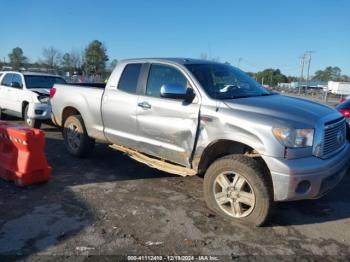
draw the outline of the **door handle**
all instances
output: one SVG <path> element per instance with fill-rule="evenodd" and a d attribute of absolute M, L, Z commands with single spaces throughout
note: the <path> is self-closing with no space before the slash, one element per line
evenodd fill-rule
<path fill-rule="evenodd" d="M 151 105 L 147 102 L 142 102 L 138 103 L 138 106 L 144 109 L 145 110 L 151 109 Z"/>

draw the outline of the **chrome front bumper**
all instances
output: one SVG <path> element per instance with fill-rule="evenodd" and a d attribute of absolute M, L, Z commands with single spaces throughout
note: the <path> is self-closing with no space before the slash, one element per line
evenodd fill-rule
<path fill-rule="evenodd" d="M 31 103 L 29 104 L 28 113 L 28 117 L 32 119 L 39 119 L 44 120 L 51 119 L 51 106 L 50 104 L 36 103 Z"/>
<path fill-rule="evenodd" d="M 309 157 L 289 160 L 280 158 L 275 158 L 266 156 L 262 156 L 270 170 L 272 178 L 274 190 L 274 201 L 284 201 L 319 198 L 328 192 L 338 184 L 347 172 L 350 160 L 350 145 L 348 141 L 343 149 L 334 156 L 328 159 L 322 159 L 315 157 Z"/>

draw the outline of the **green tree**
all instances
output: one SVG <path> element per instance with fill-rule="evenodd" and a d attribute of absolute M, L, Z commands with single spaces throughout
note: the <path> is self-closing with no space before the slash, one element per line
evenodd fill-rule
<path fill-rule="evenodd" d="M 336 67 L 329 66 L 324 69 L 325 70 L 320 70 L 316 71 L 314 76 L 313 79 L 314 80 L 327 81 L 325 82 L 333 80 L 334 81 L 340 80 L 341 76 L 341 70 L 339 67 L 335 66 Z"/>
<path fill-rule="evenodd" d="M 107 55 L 105 46 L 99 41 L 97 40 L 93 40 L 88 46 L 85 50 L 85 54 L 84 57 L 85 61 L 84 65 L 84 69 L 88 74 L 93 75 L 104 75 L 106 70 L 106 62 L 109 60 Z"/>
<path fill-rule="evenodd" d="M 27 59 L 23 54 L 23 50 L 19 47 L 17 47 L 12 50 L 12 52 L 7 56 L 9 56 L 10 64 L 14 71 L 15 70 L 19 70 L 22 66 L 23 68 L 24 64 L 27 60 Z"/>
<path fill-rule="evenodd" d="M 260 83 L 263 83 L 271 86 L 275 86 L 279 83 L 284 83 L 288 82 L 288 79 L 284 74 L 283 75 L 279 69 L 265 69 L 265 70 L 258 72 L 255 75 L 256 80 Z"/>
<path fill-rule="evenodd" d="M 339 81 L 344 82 L 350 82 L 350 76 L 346 75 L 342 75 L 339 79 Z"/>
<path fill-rule="evenodd" d="M 299 81 L 299 78 L 294 76 L 287 76 L 287 82 L 289 83 Z"/>

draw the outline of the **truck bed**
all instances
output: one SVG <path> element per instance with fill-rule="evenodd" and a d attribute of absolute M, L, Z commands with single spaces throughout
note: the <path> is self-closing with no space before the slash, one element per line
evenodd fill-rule
<path fill-rule="evenodd" d="M 65 110 L 70 110 L 70 108 L 79 108 L 80 111 L 75 113 L 81 115 L 84 120 L 86 128 L 90 136 L 103 139 L 104 138 L 103 131 L 103 127 L 101 113 L 101 101 L 103 96 L 105 84 L 82 84 L 57 84 L 53 87 L 57 90 L 54 96 L 51 100 L 53 117 L 54 122 L 58 125 L 62 127 L 64 120 Z"/>
<path fill-rule="evenodd" d="M 106 85 L 105 83 L 68 83 L 67 85 L 77 86 L 81 87 L 85 87 L 98 88 L 103 89 L 107 86 Z"/>

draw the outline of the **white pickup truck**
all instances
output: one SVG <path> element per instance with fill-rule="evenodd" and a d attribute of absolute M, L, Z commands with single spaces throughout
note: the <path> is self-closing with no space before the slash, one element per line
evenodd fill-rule
<path fill-rule="evenodd" d="M 7 72 L 0 72 L 0 119 L 3 119 L 5 114 L 24 118 L 27 125 L 36 128 L 40 128 L 42 121 L 51 119 L 51 106 L 49 102 L 49 96 L 50 90 L 56 83 L 61 84 L 66 84 L 65 80 L 59 76 L 40 73 L 5 71 Z"/>

